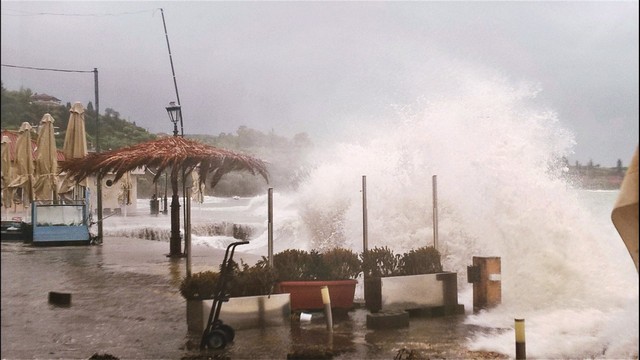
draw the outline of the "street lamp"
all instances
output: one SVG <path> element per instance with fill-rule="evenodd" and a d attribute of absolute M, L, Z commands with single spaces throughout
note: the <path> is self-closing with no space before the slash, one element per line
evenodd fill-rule
<path fill-rule="evenodd" d="M 176 105 L 175 102 L 170 102 L 170 106 L 166 107 L 170 120 L 174 125 L 174 129 L 173 136 L 177 136 L 178 134 L 177 124 L 179 121 L 182 126 L 182 120 L 181 107 L 180 105 Z"/>
<path fill-rule="evenodd" d="M 180 224 L 180 206 L 178 198 L 178 178 L 177 169 L 172 169 L 171 174 L 172 198 L 171 205 L 171 223 L 170 246 L 170 252 L 169 257 L 182 257 L 181 247 Z M 174 102 L 170 102 L 170 106 L 166 108 L 168 114 L 171 121 L 174 125 L 174 131 L 173 135 L 174 137 L 178 136 L 177 124 L 179 120 L 182 125 L 181 107 Z"/>

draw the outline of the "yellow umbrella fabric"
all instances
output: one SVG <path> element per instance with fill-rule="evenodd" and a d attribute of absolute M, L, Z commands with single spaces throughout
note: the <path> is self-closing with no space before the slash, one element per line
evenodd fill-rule
<path fill-rule="evenodd" d="M 88 154 L 85 128 L 84 109 L 83 105 L 79 102 L 73 104 L 70 110 L 70 116 L 64 141 L 63 150 L 66 159 L 82 158 Z"/>
<path fill-rule="evenodd" d="M 631 256 L 638 272 L 639 248 L 639 188 L 638 161 L 638 147 L 637 147 L 631 161 L 624 178 L 614 207 L 611 214 L 611 218 L 613 223 L 621 237 Z"/>
<path fill-rule="evenodd" d="M 118 196 L 119 204 L 124 206 L 131 205 L 131 197 L 132 183 L 131 179 L 130 172 L 126 172 L 124 176 L 119 180 L 121 188 Z"/>
<path fill-rule="evenodd" d="M 63 150 L 65 157 L 65 161 L 68 162 L 84 157 L 88 154 L 85 128 L 84 111 L 84 106 L 79 102 L 75 102 L 70 110 L 70 116 L 66 132 L 63 146 Z M 84 192 L 83 188 L 77 189 L 76 185 L 83 187 L 87 187 L 86 179 L 76 182 L 66 176 L 61 183 L 58 192 L 62 198 L 84 198 Z"/>
<path fill-rule="evenodd" d="M 202 204 L 204 201 L 204 193 L 205 183 L 200 181 L 200 176 L 198 175 L 198 171 L 192 171 L 191 175 L 192 177 L 192 200 L 198 203 Z"/>
<path fill-rule="evenodd" d="M 8 186 L 12 180 L 13 170 L 11 165 L 10 144 L 10 140 L 8 136 L 3 136 L 1 142 L 1 175 L 2 201 L 4 208 L 10 208 L 13 203 L 13 190 L 8 188 Z"/>
<path fill-rule="evenodd" d="M 19 130 L 19 134 L 16 143 L 15 151 L 16 175 L 9 185 L 9 188 L 18 188 L 22 190 L 20 197 L 20 200 L 26 209 L 33 200 L 34 166 L 31 136 L 32 126 L 27 122 L 23 122 Z"/>
<path fill-rule="evenodd" d="M 55 119 L 47 112 L 40 121 L 40 125 L 38 132 L 35 165 L 35 173 L 34 196 L 35 200 L 55 200 L 57 197 L 57 175 L 58 171 L 57 150 L 55 141 L 54 128 Z"/>

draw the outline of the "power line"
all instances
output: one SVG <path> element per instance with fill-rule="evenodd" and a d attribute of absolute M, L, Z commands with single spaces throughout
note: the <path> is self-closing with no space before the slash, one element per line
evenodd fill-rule
<path fill-rule="evenodd" d="M 152 9 L 129 12 L 111 13 L 95 14 L 97 13 L 91 14 L 67 13 L 60 13 L 38 12 L 27 12 L 18 10 L 8 9 L 3 9 L 2 16 L 41 16 L 45 15 L 52 16 L 59 16 L 82 17 L 104 17 L 111 16 L 132 15 L 149 12 L 154 12 L 158 10 L 156 7 L 156 9 Z M 15 12 L 13 13 L 6 13 L 8 12 Z"/>
<path fill-rule="evenodd" d="M 62 69 L 44 68 L 36 67 L 22 66 L 6 64 L 1 64 L 1 66 L 6 67 L 25 69 L 35 70 L 46 71 L 67 72 L 80 73 L 92 73 L 96 71 L 94 70 L 74 70 Z"/>

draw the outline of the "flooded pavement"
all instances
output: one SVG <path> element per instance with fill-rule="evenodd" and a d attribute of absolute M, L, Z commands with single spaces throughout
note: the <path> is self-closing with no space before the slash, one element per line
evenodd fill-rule
<path fill-rule="evenodd" d="M 1 343 L 1 358 L 6 359 L 88 359 L 95 354 L 109 354 L 120 359 L 276 359 L 318 357 L 341 359 L 393 359 L 402 355 L 402 359 L 501 357 L 494 354 L 467 352 L 463 345 L 474 327 L 464 324 L 464 315 L 435 318 L 411 318 L 409 328 L 372 330 L 366 327 L 367 310 L 359 308 L 341 316 L 334 316 L 334 331 L 328 332 L 322 314 L 314 314 L 311 322 L 292 321 L 291 325 L 236 331 L 235 341 L 221 351 L 199 351 L 200 334 L 188 334 L 186 320 L 186 303 L 177 290 L 186 270 L 186 259 L 169 259 L 165 256 L 169 249 L 167 242 L 115 237 L 106 237 L 102 245 L 51 247 L 35 247 L 19 242 L 2 242 Z M 225 251 L 211 248 L 194 248 L 193 272 L 218 267 Z M 48 293 L 53 292 L 71 293 L 71 305 L 66 307 L 48 304 Z M 237 252 L 236 258 L 252 264 L 258 257 Z"/>

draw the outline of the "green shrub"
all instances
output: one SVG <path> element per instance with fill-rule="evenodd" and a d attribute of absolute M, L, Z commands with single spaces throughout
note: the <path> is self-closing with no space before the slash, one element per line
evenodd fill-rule
<path fill-rule="evenodd" d="M 194 273 L 189 277 L 185 277 L 180 285 L 179 292 L 186 299 L 213 299 L 215 294 L 216 285 L 219 278 L 220 277 L 218 272 L 208 271 Z"/>
<path fill-rule="evenodd" d="M 310 280 L 315 279 L 317 268 L 317 258 L 306 251 L 297 249 L 288 249 L 273 255 L 273 265 L 277 281 L 293 281 Z"/>
<path fill-rule="evenodd" d="M 431 246 L 426 246 L 404 253 L 399 262 L 399 273 L 403 275 L 408 275 L 429 274 L 442 272 L 442 268 L 440 254 L 437 249 Z"/>
<path fill-rule="evenodd" d="M 356 278 L 361 271 L 361 262 L 357 254 L 348 249 L 340 248 L 334 248 L 322 253 L 316 250 L 307 251 L 296 249 L 288 249 L 274 255 L 273 258 L 274 272 L 278 281 L 300 281 L 323 280 L 339 280 L 352 279 Z M 267 259 L 263 258 L 262 262 L 266 263 Z"/>
<path fill-rule="evenodd" d="M 326 274 L 319 275 L 319 279 L 330 280 L 338 280 L 355 279 L 362 270 L 362 264 L 358 255 L 349 249 L 341 248 L 332 248 L 321 255 L 322 261 Z"/>
<path fill-rule="evenodd" d="M 392 250 L 386 247 L 377 247 L 361 254 L 363 272 L 364 270 L 366 277 L 381 277 L 410 275 L 429 274 L 442 272 L 442 268 L 440 254 L 437 249 L 431 246 L 425 246 L 405 253 L 401 255 L 395 254 Z"/>
<path fill-rule="evenodd" d="M 231 279 L 228 288 L 228 293 L 230 297 L 268 295 L 272 293 L 276 277 L 275 272 L 269 268 L 268 264 L 263 262 L 259 262 L 255 265 L 250 267 L 246 264 L 243 263 Z"/>
<path fill-rule="evenodd" d="M 393 276 L 398 274 L 398 267 L 400 256 L 394 254 L 392 250 L 385 246 L 386 247 L 375 247 L 360 254 L 362 262 L 362 266 L 365 276 L 370 277 L 376 277 Z"/>
<path fill-rule="evenodd" d="M 381 277 L 426 274 L 442 272 L 440 254 L 434 247 L 426 246 L 398 255 L 386 247 L 376 247 L 359 255 L 351 250 L 343 248 L 334 248 L 321 253 L 316 250 L 307 251 L 295 249 L 287 249 L 273 256 L 273 269 L 269 267 L 268 260 L 265 256 L 253 266 L 249 266 L 241 261 L 241 265 L 233 261 L 228 263 L 229 277 L 225 289 L 228 296 L 232 297 L 266 295 L 271 294 L 276 281 L 287 281 L 334 280 L 356 279 L 361 271 L 368 277 Z M 220 279 L 221 265 L 220 272 L 204 271 L 183 279 L 180 288 L 181 295 L 187 299 L 213 299 L 217 283 Z"/>

